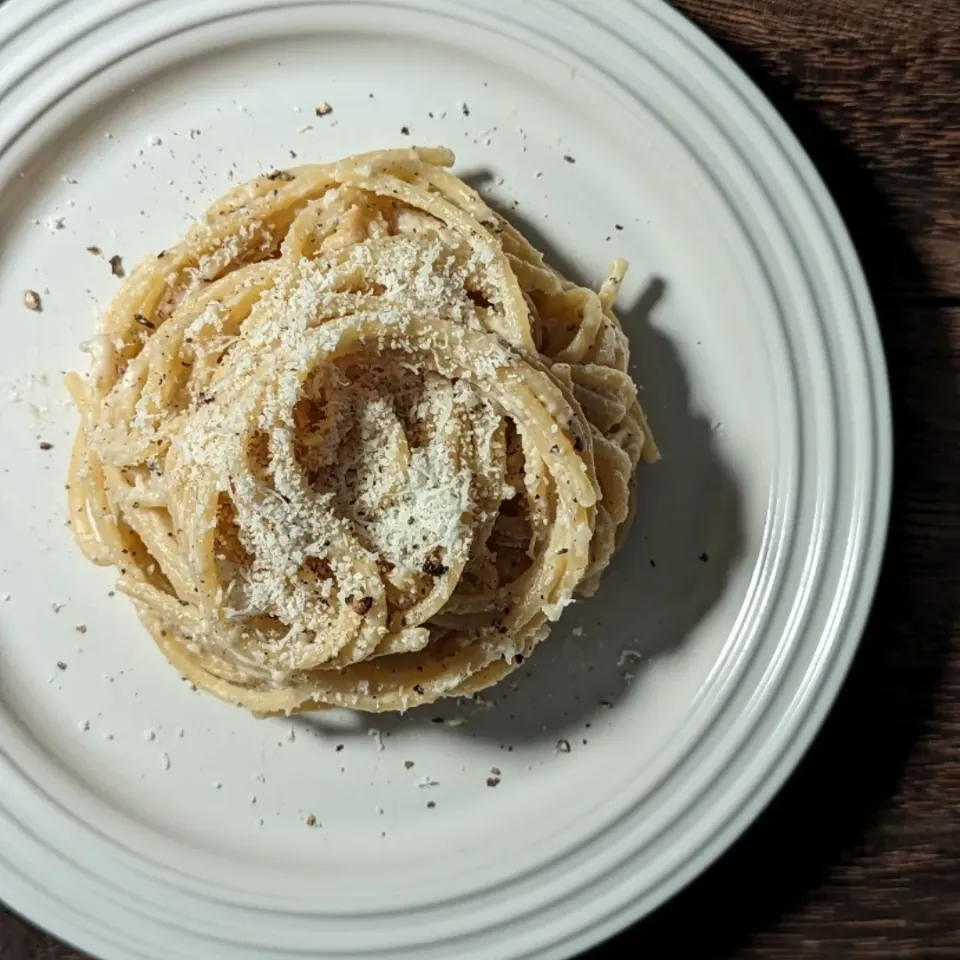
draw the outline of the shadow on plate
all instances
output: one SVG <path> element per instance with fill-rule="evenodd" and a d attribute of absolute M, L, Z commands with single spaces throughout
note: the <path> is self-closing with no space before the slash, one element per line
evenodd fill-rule
<path fill-rule="evenodd" d="M 894 494 L 889 539 L 875 605 L 850 674 L 823 728 L 800 766 L 760 818 L 706 873 L 640 924 L 589 954 L 589 960 L 631 954 L 708 960 L 770 951 L 793 957 L 847 956 L 854 948 L 891 957 L 938 944 L 956 944 L 956 927 L 944 905 L 954 897 L 955 860 L 916 821 L 917 810 L 943 808 L 941 840 L 956 835 L 951 819 L 956 794 L 936 799 L 935 784 L 957 753 L 930 736 L 951 643 L 960 624 L 960 531 L 955 518 L 960 499 L 960 364 L 950 333 L 955 316 L 932 299 L 908 293 L 931 288 L 919 257 L 897 224 L 897 213 L 863 160 L 799 97 L 795 86 L 771 79 L 769 70 L 753 52 L 725 42 L 726 47 L 777 107 L 809 152 L 838 205 L 860 255 L 876 305 L 891 382 L 896 442 Z M 922 933 L 908 922 L 911 895 L 925 919 Z M 815 907 L 810 893 L 826 884 L 836 893 L 818 894 Z M 919 763 L 929 775 L 915 787 Z M 845 864 L 842 881 L 830 880 L 841 863 Z M 922 889 L 914 883 L 920 869 L 928 881 Z M 777 920 L 789 912 L 789 928 Z"/>
<path fill-rule="evenodd" d="M 653 277 L 636 303 L 618 311 L 632 344 L 634 374 L 644 387 L 641 397 L 663 457 L 656 465 L 641 464 L 638 474 L 637 513 L 629 538 L 604 576 L 596 597 L 576 601 L 525 665 L 476 700 L 448 700 L 398 716 L 350 717 L 317 714 L 301 716 L 297 722 L 344 737 L 365 735 L 372 727 L 385 733 L 448 724 L 458 735 L 491 741 L 505 747 L 543 743 L 553 747 L 559 738 L 578 736 L 582 727 L 612 708 L 647 661 L 678 647 L 715 604 L 743 547 L 741 501 L 734 479 L 718 452 L 711 423 L 691 410 L 688 380 L 674 344 L 651 320 L 668 289 L 662 279 Z M 567 277 L 583 284 L 598 280 L 578 276 L 578 270 L 552 250 L 549 240 L 514 210 L 507 216 Z M 488 178 L 475 174 L 464 179 L 479 187 Z"/>

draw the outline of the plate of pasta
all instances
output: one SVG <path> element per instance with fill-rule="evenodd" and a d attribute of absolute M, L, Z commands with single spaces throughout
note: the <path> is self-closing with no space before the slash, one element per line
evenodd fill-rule
<path fill-rule="evenodd" d="M 829 708 L 857 645 L 879 572 L 890 492 L 890 417 L 882 349 L 863 273 L 836 210 L 810 163 L 770 106 L 723 54 L 666 4 L 425 0 L 208 0 L 9 0 L 0 7 L 0 303 L 9 345 L 0 357 L 0 530 L 0 900 L 96 958 L 573 958 L 650 912 L 728 848 L 788 776 Z"/>

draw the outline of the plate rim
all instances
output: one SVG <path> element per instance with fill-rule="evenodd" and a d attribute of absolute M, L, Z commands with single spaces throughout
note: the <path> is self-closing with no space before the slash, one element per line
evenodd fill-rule
<path fill-rule="evenodd" d="M 873 411 L 877 429 L 878 488 L 874 506 L 880 513 L 873 537 L 876 546 L 864 556 L 856 602 L 856 614 L 846 628 L 847 641 L 833 644 L 830 653 L 835 662 L 812 708 L 808 709 L 798 727 L 804 731 L 781 754 L 773 777 L 768 778 L 736 816 L 731 818 L 715 840 L 716 853 L 698 856 L 699 865 L 690 866 L 691 875 L 677 882 L 674 890 L 705 868 L 736 838 L 766 805 L 801 758 L 834 701 L 858 644 L 877 583 L 888 521 L 892 472 L 892 428 L 884 357 L 876 317 L 863 274 L 850 239 L 833 202 L 802 147 L 761 92 L 719 48 L 679 13 L 659 1 L 655 3 L 621 3 L 620 7 L 656 10 L 656 16 L 668 25 L 690 45 L 701 47 L 700 52 L 717 69 L 723 68 L 732 78 L 731 83 L 761 115 L 772 136 L 779 135 L 778 146 L 799 167 L 798 174 L 810 190 L 810 198 L 826 228 L 826 235 L 838 248 L 838 258 L 845 266 L 845 276 L 858 317 L 865 357 L 871 361 L 865 367 L 872 376 L 871 398 L 881 406 Z M 69 0 L 37 0 L 48 10 L 70 5 Z M 7 9 L 26 12 L 28 0 L 10 0 Z M 147 6 L 152 0 L 114 4 L 128 8 Z M 660 902 L 673 892 L 667 889 Z M 4 27 L 0 10 L 0 30 Z M 643 913 L 653 908 L 646 904 Z M 838 648 L 843 653 L 838 662 Z"/>

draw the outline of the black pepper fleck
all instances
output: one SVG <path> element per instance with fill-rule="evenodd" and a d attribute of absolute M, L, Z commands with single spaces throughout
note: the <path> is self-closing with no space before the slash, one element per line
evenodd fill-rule
<path fill-rule="evenodd" d="M 354 612 L 363 617 L 371 608 L 373 604 L 373 598 L 368 596 L 354 599 L 348 601 L 351 608 Z"/>

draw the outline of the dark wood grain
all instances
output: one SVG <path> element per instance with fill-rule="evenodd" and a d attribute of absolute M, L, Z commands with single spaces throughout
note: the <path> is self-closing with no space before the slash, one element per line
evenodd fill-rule
<path fill-rule="evenodd" d="M 788 119 L 846 213 L 850 227 L 868 241 L 873 231 L 899 230 L 913 256 L 889 258 L 885 268 L 901 295 L 960 297 L 960 162 L 960 2 L 956 0 L 679 0 L 674 4 L 699 24 L 732 55 Z"/>
<path fill-rule="evenodd" d="M 960 0 L 679 0 L 678 5 L 726 48 L 780 109 L 814 159 L 838 202 L 863 259 L 879 313 L 892 380 L 897 440 L 895 498 L 890 539 L 879 598 L 850 677 L 821 735 L 800 768 L 754 827 L 715 867 L 652 917 L 592 954 L 589 960 L 605 960 L 626 947 L 632 955 L 683 960 L 867 960 L 960 958 L 960 268 Z M 0 910 L 1 960 L 82 960 L 80 955 Z"/>

